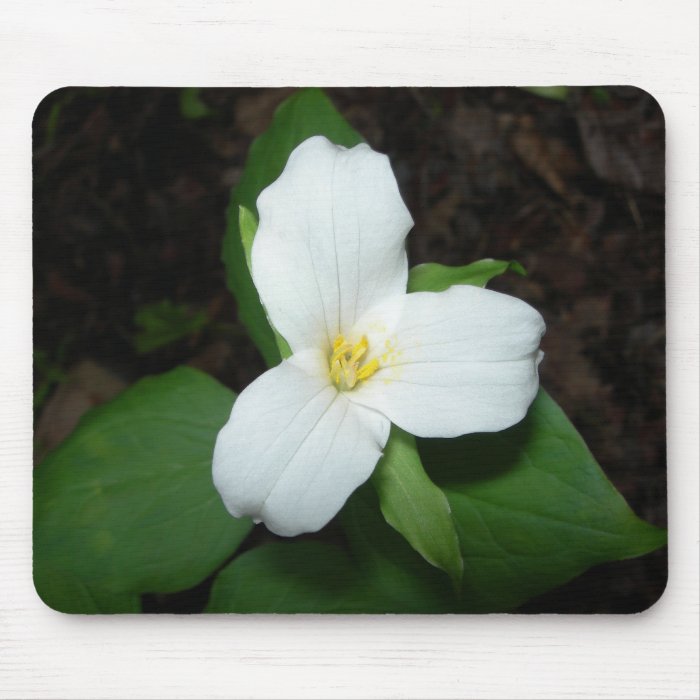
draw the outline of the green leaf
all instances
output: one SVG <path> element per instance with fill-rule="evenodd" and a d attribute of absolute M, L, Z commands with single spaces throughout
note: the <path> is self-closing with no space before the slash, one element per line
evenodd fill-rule
<path fill-rule="evenodd" d="M 141 354 L 150 352 L 196 332 L 204 327 L 208 321 L 207 313 L 201 311 L 194 313 L 186 306 L 174 304 L 169 300 L 165 300 L 144 306 L 137 310 L 134 317 L 135 325 L 140 327 L 134 338 L 134 345 L 137 352 Z"/>
<path fill-rule="evenodd" d="M 239 209 L 239 226 L 241 239 L 248 271 L 252 276 L 252 270 L 251 257 L 253 241 L 258 227 L 258 220 L 252 212 L 244 206 L 240 204 Z"/>
<path fill-rule="evenodd" d="M 606 478 L 563 413 L 545 393 L 541 391 L 525 421 L 502 433 L 470 435 L 454 440 L 419 440 L 419 445 L 430 474 L 447 495 L 457 527 L 465 563 L 462 590 L 456 597 L 446 576 L 417 553 L 398 532 L 383 519 L 375 491 L 368 483 L 357 489 L 343 509 L 340 520 L 350 548 L 350 555 L 340 545 L 311 541 L 287 541 L 258 547 L 233 560 L 216 578 L 208 610 L 212 612 L 337 612 L 396 613 L 503 612 L 515 609 L 529 598 L 562 584 L 596 564 L 643 554 L 665 544 L 665 532 L 638 519 Z"/>
<path fill-rule="evenodd" d="M 445 492 L 450 503 L 461 543 L 465 566 L 462 601 L 465 610 L 473 612 L 509 611 L 532 597 L 565 583 L 595 564 L 637 556 L 653 551 L 666 543 L 666 532 L 639 519 L 603 473 L 582 439 L 560 408 L 544 391 L 540 391 L 525 420 L 513 427 L 498 433 L 469 435 L 451 440 L 419 440 L 419 450 L 430 476 Z"/>
<path fill-rule="evenodd" d="M 426 562 L 393 527 L 389 526 L 382 516 L 375 491 L 367 484 L 359 488 L 350 498 L 341 513 L 341 523 L 349 542 L 354 559 L 357 563 L 358 574 L 367 598 L 372 601 L 373 609 L 367 612 L 400 613 L 442 613 L 459 611 L 459 604 L 454 590 L 445 574 Z"/>
<path fill-rule="evenodd" d="M 609 92 L 605 87 L 598 86 L 590 88 L 590 92 L 593 98 L 597 104 L 602 105 L 606 105 L 610 103 L 611 97 Z"/>
<path fill-rule="evenodd" d="M 361 142 L 362 138 L 349 125 L 337 111 L 323 92 L 317 89 L 305 89 L 297 92 L 280 105 L 268 130 L 252 143 L 241 181 L 233 190 L 227 214 L 227 229 L 223 246 L 222 256 L 227 272 L 227 283 L 237 300 L 240 317 L 269 367 L 276 365 L 282 356 L 251 278 L 241 238 L 239 219 L 241 205 L 257 216 L 256 201 L 260 192 L 280 175 L 293 149 L 303 141 L 314 135 L 323 135 L 336 144 L 350 147 Z"/>
<path fill-rule="evenodd" d="M 523 90 L 544 98 L 560 101 L 566 101 L 570 89 L 566 86 L 534 86 L 532 87 L 522 87 Z"/>
<path fill-rule="evenodd" d="M 213 111 L 203 102 L 200 96 L 200 89 L 196 87 L 190 87 L 180 90 L 179 100 L 180 112 L 183 117 L 187 119 L 194 120 L 212 115 Z"/>
<path fill-rule="evenodd" d="M 415 438 L 396 426 L 392 426 L 392 431 L 383 456 L 371 477 L 378 496 L 382 513 L 389 524 L 407 539 L 410 545 L 431 564 L 447 573 L 458 591 L 461 584 L 463 564 L 459 543 L 448 501 L 444 494 L 429 478 L 425 472 L 416 448 Z"/>
<path fill-rule="evenodd" d="M 210 377 L 194 369 L 181 367 L 165 374 L 140 381 L 111 402 L 90 412 L 71 436 L 36 468 L 34 478 L 34 580 L 38 593 L 49 606 L 63 612 L 118 612 L 139 610 L 139 595 L 146 592 L 165 593 L 186 589 L 201 581 L 227 559 L 251 530 L 251 521 L 230 518 L 212 482 L 211 462 L 216 433 L 228 418 L 235 395 Z"/>
<path fill-rule="evenodd" d="M 356 568 L 346 552 L 338 546 L 316 541 L 292 540 L 262 545 L 238 557 L 218 574 L 214 582 L 206 612 L 273 613 L 328 613 L 371 612 L 372 603 L 360 585 Z"/>
<path fill-rule="evenodd" d="M 382 520 L 377 507 L 375 493 L 365 487 L 352 497 L 352 503 L 345 513 L 345 518 L 359 518 L 381 537 L 383 533 L 388 535 L 386 550 L 365 552 L 360 541 L 351 553 L 337 544 L 311 540 L 287 540 L 259 546 L 239 556 L 219 572 L 214 582 L 206 611 L 214 613 L 228 612 L 249 613 L 383 613 L 448 612 L 454 608 L 454 598 L 446 576 L 429 565 L 408 546 L 405 540 Z M 350 524 L 347 529 L 355 534 Z M 359 560 L 351 554 L 360 554 Z"/>
<path fill-rule="evenodd" d="M 40 349 L 35 349 L 33 355 L 35 375 L 33 406 L 35 410 L 39 409 L 47 397 L 54 384 L 65 381 L 67 375 L 62 366 L 68 339 L 64 338 L 58 345 L 54 352 L 55 359 L 50 356 L 47 352 Z"/>
<path fill-rule="evenodd" d="M 239 227 L 241 235 L 241 240 L 249 273 L 252 275 L 251 255 L 253 242 L 258 226 L 258 222 L 255 216 L 245 207 L 242 204 L 239 208 Z M 292 354 L 291 350 L 286 340 L 272 327 L 268 319 L 268 324 L 272 330 L 277 348 L 282 358 L 289 358 Z"/>
<path fill-rule="evenodd" d="M 409 271 L 408 286 L 408 292 L 428 291 L 437 292 L 443 291 L 454 285 L 463 284 L 484 287 L 491 279 L 508 271 L 512 271 L 524 276 L 526 272 L 522 265 L 516 261 L 505 261 L 490 259 L 483 259 L 466 265 L 457 267 L 447 266 L 436 263 L 427 263 L 415 266 Z"/>

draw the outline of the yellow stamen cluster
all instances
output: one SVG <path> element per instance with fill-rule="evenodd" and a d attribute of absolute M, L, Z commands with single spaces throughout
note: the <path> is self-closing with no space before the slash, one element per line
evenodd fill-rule
<path fill-rule="evenodd" d="M 347 342 L 343 336 L 339 335 L 333 343 L 333 350 L 330 360 L 330 376 L 335 385 L 342 390 L 352 389 L 357 383 L 373 375 L 379 367 L 379 361 L 375 358 L 360 367 L 360 361 L 367 352 L 368 348 L 368 342 L 366 336 L 362 336 L 359 342 L 354 345 Z"/>

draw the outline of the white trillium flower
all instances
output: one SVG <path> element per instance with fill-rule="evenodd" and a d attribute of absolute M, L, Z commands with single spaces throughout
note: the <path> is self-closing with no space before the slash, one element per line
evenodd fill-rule
<path fill-rule="evenodd" d="M 408 266 L 404 240 L 414 223 L 401 197 L 387 157 L 362 144 L 347 150 L 317 135 L 294 149 L 281 176 L 261 193 L 257 202 L 260 219 L 251 254 L 252 276 L 271 323 L 288 342 L 293 355 L 259 377 L 241 393 L 217 439 L 213 463 L 213 480 L 229 512 L 236 517 L 251 516 L 279 535 L 290 536 L 319 530 L 340 510 L 351 493 L 371 476 L 387 441 L 391 422 L 418 437 L 447 437 L 504 429 L 522 420 L 537 391 L 543 319 L 534 308 L 514 297 L 472 286 L 454 286 L 443 292 L 406 293 Z"/>

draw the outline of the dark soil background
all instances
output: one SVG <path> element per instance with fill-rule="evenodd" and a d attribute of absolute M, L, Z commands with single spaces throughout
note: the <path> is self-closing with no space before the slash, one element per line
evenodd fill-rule
<path fill-rule="evenodd" d="M 523 298 L 541 311 L 547 323 L 540 379 L 580 431 L 605 471 L 639 516 L 661 527 L 666 525 L 664 247 L 664 122 L 659 105 L 646 92 L 630 87 L 572 88 L 553 99 L 515 88 L 423 89 L 327 89 L 338 109 L 375 149 L 388 154 L 416 226 L 408 238 L 410 264 L 431 261 L 459 265 L 484 257 L 516 259 L 529 271 L 525 278 L 510 274 L 494 280 L 490 287 Z M 36 441 L 37 459 L 65 439 L 86 409 L 109 399 L 143 375 L 165 371 L 181 363 L 194 364 L 239 392 L 266 368 L 237 320 L 235 304 L 226 287 L 220 253 L 230 189 L 239 180 L 250 143 L 269 123 L 275 108 L 291 90 L 66 88 L 48 95 L 37 109 L 34 122 L 34 305 Z M 667 576 L 666 550 L 637 559 L 596 567 L 569 584 L 528 603 L 522 612 L 634 612 L 646 609 L 661 596 Z M 152 351 L 136 351 L 137 311 L 164 299 L 206 316 L 205 324 Z M 193 609 L 162 601 L 147 601 L 146 610 Z"/>

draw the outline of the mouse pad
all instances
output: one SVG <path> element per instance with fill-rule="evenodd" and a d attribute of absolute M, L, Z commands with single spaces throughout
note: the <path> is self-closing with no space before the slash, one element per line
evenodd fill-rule
<path fill-rule="evenodd" d="M 663 593 L 667 577 L 666 529 L 664 198 L 664 118 L 652 95 L 630 86 L 476 88 L 61 88 L 42 99 L 33 121 L 34 403 L 35 427 L 33 566 L 36 593 L 53 610 L 77 614 L 152 613 L 635 613 L 649 608 Z"/>

